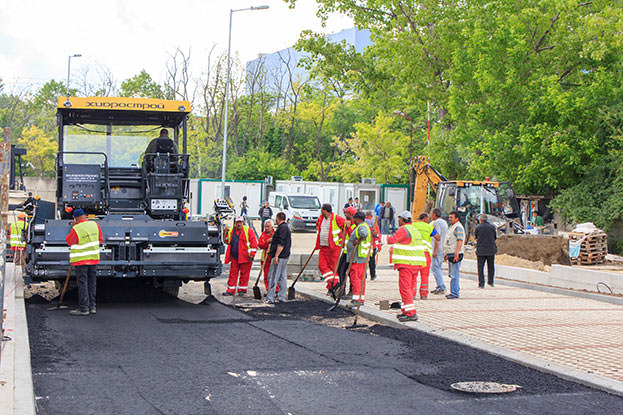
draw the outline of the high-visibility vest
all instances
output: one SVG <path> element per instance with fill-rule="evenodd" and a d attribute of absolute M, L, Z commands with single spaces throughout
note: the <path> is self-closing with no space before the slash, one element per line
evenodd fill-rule
<path fill-rule="evenodd" d="M 425 266 L 427 261 L 424 253 L 425 251 L 425 245 L 422 244 L 423 240 L 419 232 L 413 224 L 404 225 L 411 238 L 410 244 L 402 244 L 398 243 L 393 245 L 392 263 L 396 264 L 415 265 L 421 266 Z"/>
<path fill-rule="evenodd" d="M 76 224 L 73 228 L 78 237 L 78 243 L 70 246 L 70 263 L 74 263 L 82 261 L 93 260 L 99 261 L 100 257 L 99 226 L 95 222 L 87 220 Z"/>
<path fill-rule="evenodd" d="M 360 229 L 363 227 L 367 228 L 367 235 L 365 239 L 358 244 L 357 249 L 357 253 L 358 257 L 362 258 L 366 258 L 370 254 L 371 248 L 371 229 L 367 223 L 363 222 L 358 226 L 353 233 L 354 236 L 357 240 L 360 239 L 359 234 Z"/>
<path fill-rule="evenodd" d="M 346 254 L 347 254 L 347 245 L 349 238 L 349 234 L 345 230 L 344 235 L 344 244 L 343 253 Z M 357 226 L 353 223 L 352 223 L 349 228 L 352 232 L 356 227 Z"/>
<path fill-rule="evenodd" d="M 426 247 L 425 251 L 432 255 L 432 238 L 431 234 L 434 230 L 434 226 L 428 223 L 421 221 L 412 224 L 420 233 L 423 243 Z"/>
<path fill-rule="evenodd" d="M 249 238 L 249 227 L 247 226 L 243 226 L 243 231 L 245 236 L 247 249 L 247 256 L 249 257 L 253 254 L 255 254 L 256 250 L 255 248 L 251 248 L 251 246 Z M 231 240 L 234 228 L 230 228 L 228 236 L 228 240 L 231 245 Z M 240 255 L 240 252 L 237 254 Z"/>
<path fill-rule="evenodd" d="M 337 247 L 341 246 L 341 240 L 340 236 L 341 230 L 337 223 L 336 216 L 334 213 L 332 216 L 331 229 L 333 241 L 335 245 Z M 323 220 L 325 220 L 324 217 Z"/>
<path fill-rule="evenodd" d="M 10 229 L 10 247 L 15 249 L 20 248 L 25 248 L 26 243 L 22 236 L 22 231 L 27 228 L 26 222 L 22 220 L 18 220 L 17 222 L 11 224 Z"/>

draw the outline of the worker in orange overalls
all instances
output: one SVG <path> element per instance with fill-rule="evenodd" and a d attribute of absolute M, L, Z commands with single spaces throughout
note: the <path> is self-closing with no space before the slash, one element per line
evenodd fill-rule
<path fill-rule="evenodd" d="M 315 249 L 319 250 L 318 266 L 322 277 L 326 283 L 327 290 L 332 290 L 339 284 L 339 280 L 335 274 L 336 266 L 339 258 L 342 241 L 341 233 L 345 222 L 345 219 L 333 213 L 331 204 L 322 204 L 321 213 L 316 223 L 317 235 Z"/>
<path fill-rule="evenodd" d="M 257 248 L 257 241 L 254 232 L 251 232 L 249 227 L 244 225 L 244 218 L 241 216 L 235 217 L 234 228 L 230 229 L 225 227 L 223 234 L 224 242 L 228 245 L 225 257 L 225 264 L 230 263 L 230 268 L 227 289 L 223 295 L 228 296 L 232 296 L 236 294 L 243 296 L 247 291 L 250 273 L 253 261 Z"/>
<path fill-rule="evenodd" d="M 340 285 L 342 284 L 346 284 L 345 280 L 348 276 L 346 275 L 350 258 L 347 257 L 347 249 L 346 245 L 350 236 L 356 227 L 356 226 L 353 222 L 353 218 L 357 211 L 353 206 L 346 207 L 348 208 L 343 209 L 345 218 L 343 229 L 339 236 L 343 239 L 344 248 L 339 259 L 338 269 L 339 281 Z M 352 299 L 352 287 L 349 283 L 348 287 L 345 285 L 345 290 L 349 291 L 341 298 L 346 299 Z M 328 290 L 336 295 L 337 294 L 338 289 Z"/>
<path fill-rule="evenodd" d="M 413 321 L 417 321 L 418 319 L 413 299 L 414 295 L 414 287 L 417 281 L 417 276 L 421 269 L 426 266 L 427 261 L 425 254 L 426 246 L 420 233 L 412 223 L 412 217 L 410 211 L 405 211 L 398 215 L 399 229 L 393 236 L 382 235 L 382 243 L 394 246 L 390 250 L 390 263 L 394 263 L 394 268 L 398 270 L 399 280 L 399 291 L 402 299 L 401 308 L 401 314 L 397 315 L 398 320 L 402 322 Z"/>
<path fill-rule="evenodd" d="M 270 268 L 272 258 L 269 254 L 270 246 L 274 232 L 274 227 L 271 219 L 267 219 L 264 223 L 264 228 L 263 232 L 260 236 L 258 244 L 258 248 L 263 250 L 261 258 L 264 264 L 262 272 L 264 277 L 264 283 L 267 292 L 268 290 L 268 276 Z M 280 287 L 277 287 L 277 292 L 279 291 Z"/>

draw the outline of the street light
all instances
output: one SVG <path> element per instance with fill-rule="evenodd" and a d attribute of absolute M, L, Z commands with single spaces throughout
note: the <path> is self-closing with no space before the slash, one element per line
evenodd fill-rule
<path fill-rule="evenodd" d="M 77 58 L 83 56 L 80 54 L 76 54 L 72 55 L 68 55 L 68 61 L 67 82 L 66 86 L 67 90 L 66 91 L 67 95 L 67 99 L 65 103 L 66 108 L 67 107 L 72 105 L 71 104 L 69 100 L 70 88 L 69 90 L 70 84 L 70 69 L 71 61 L 72 57 Z"/>
<path fill-rule="evenodd" d="M 252 6 L 248 8 L 236 9 L 230 9 L 230 11 L 228 45 L 227 65 L 225 98 L 224 119 L 223 145 L 222 164 L 222 175 L 221 179 L 222 191 L 222 199 L 225 200 L 225 182 L 226 164 L 227 142 L 228 114 L 229 87 L 230 77 L 230 60 L 231 44 L 232 22 L 232 17 L 234 12 L 247 11 L 264 10 L 269 8 L 268 4 L 261 6 Z"/>
<path fill-rule="evenodd" d="M 396 115 L 408 120 L 410 123 L 410 135 L 409 156 L 409 160 L 410 164 L 413 162 L 413 155 L 412 144 L 413 136 L 412 138 L 413 130 L 413 119 L 407 115 L 403 111 L 395 110 L 392 112 Z M 414 193 L 414 180 L 413 167 L 414 166 L 410 165 L 409 175 L 409 194 L 411 200 Z"/>

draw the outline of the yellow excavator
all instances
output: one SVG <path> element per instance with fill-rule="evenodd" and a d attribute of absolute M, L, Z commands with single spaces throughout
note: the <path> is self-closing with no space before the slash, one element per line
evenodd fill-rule
<path fill-rule="evenodd" d="M 442 217 L 446 218 L 453 210 L 458 213 L 468 235 L 472 233 L 477 223 L 478 214 L 486 214 L 490 223 L 497 227 L 500 232 L 523 232 L 520 220 L 520 213 L 519 204 L 510 183 L 486 180 L 482 181 L 460 180 L 449 180 L 431 165 L 427 156 L 422 155 L 413 159 L 412 169 L 413 167 L 414 185 L 412 191 L 411 212 L 413 217 L 417 217 L 426 210 L 429 188 L 434 188 L 436 195 L 434 207 L 441 209 Z"/>

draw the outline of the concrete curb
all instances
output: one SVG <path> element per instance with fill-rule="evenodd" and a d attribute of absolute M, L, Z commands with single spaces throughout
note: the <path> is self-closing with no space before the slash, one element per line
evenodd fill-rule
<path fill-rule="evenodd" d="M 366 318 L 392 327 L 413 329 L 487 352 L 513 362 L 550 374 L 616 395 L 623 396 L 623 383 L 586 373 L 570 367 L 541 359 L 522 353 L 500 347 L 475 339 L 446 330 L 433 327 L 425 323 L 415 322 L 402 323 L 390 317 L 384 312 L 365 305 L 360 307 L 360 315 Z M 297 287 L 297 292 L 306 297 L 329 303 L 335 302 L 326 296 L 312 292 L 303 287 Z M 342 305 L 343 309 L 351 309 Z"/>
<path fill-rule="evenodd" d="M 0 403 L 0 407 L 7 408 L 7 415 L 35 415 L 35 404 L 28 330 L 25 305 L 23 294 L 23 283 L 20 275 L 12 268 L 12 264 L 7 267 L 6 283 L 5 290 L 11 292 L 11 301 L 7 310 L 7 320 L 11 319 L 10 332 L 11 341 L 3 347 L 2 365 L 4 378 L 6 376 L 7 386 L 13 389 L 2 396 L 4 397 Z"/>

